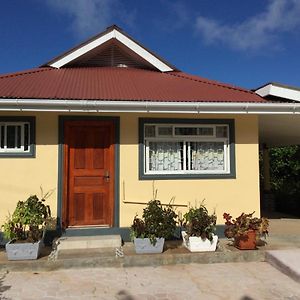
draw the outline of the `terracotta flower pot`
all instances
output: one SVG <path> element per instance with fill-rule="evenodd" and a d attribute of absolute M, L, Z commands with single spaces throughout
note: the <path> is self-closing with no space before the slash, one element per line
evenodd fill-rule
<path fill-rule="evenodd" d="M 249 230 L 249 231 L 245 233 L 245 234 L 235 238 L 235 245 L 238 249 L 243 250 L 251 250 L 256 249 L 256 232 L 253 230 Z"/>

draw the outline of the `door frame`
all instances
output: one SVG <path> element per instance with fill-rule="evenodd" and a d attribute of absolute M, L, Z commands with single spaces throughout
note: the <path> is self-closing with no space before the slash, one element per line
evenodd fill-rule
<path fill-rule="evenodd" d="M 57 223 L 60 229 L 65 230 L 65 220 L 64 206 L 67 202 L 67 199 L 65 199 L 65 183 L 67 179 L 67 174 L 65 174 L 65 169 L 66 161 L 64 155 L 64 143 L 65 139 L 64 134 L 64 126 L 66 121 L 113 121 L 115 128 L 115 133 L 114 131 L 115 138 L 114 143 L 115 143 L 114 166 L 115 179 L 114 186 L 114 199 L 113 222 L 113 227 L 119 227 L 120 219 L 119 205 L 120 199 L 119 195 L 120 191 L 119 185 L 120 179 L 119 171 L 120 167 L 120 117 L 100 116 L 58 116 L 58 124 L 59 122 L 58 131 L 59 144 L 58 155 L 58 179 L 57 202 L 57 215 L 58 221 Z"/>

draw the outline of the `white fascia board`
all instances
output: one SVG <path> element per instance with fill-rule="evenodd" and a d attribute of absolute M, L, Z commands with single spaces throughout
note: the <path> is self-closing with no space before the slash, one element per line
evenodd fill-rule
<path fill-rule="evenodd" d="M 300 102 L 300 91 L 292 89 L 285 87 L 278 86 L 273 84 L 269 84 L 257 90 L 256 89 L 256 93 L 262 97 L 271 96 L 279 97 L 282 98 L 294 101 Z"/>
<path fill-rule="evenodd" d="M 270 90 L 272 85 L 270 84 L 269 84 L 265 86 L 256 90 L 255 93 L 262 97 L 265 97 L 270 95 Z"/>
<path fill-rule="evenodd" d="M 50 65 L 50 66 L 55 68 L 59 68 L 65 65 L 83 55 L 101 45 L 109 40 L 114 38 L 116 39 L 148 62 L 156 68 L 162 72 L 173 71 L 173 69 L 171 68 L 148 51 L 120 32 L 114 29 L 112 31 L 85 45 L 61 58 Z"/>
<path fill-rule="evenodd" d="M 68 54 L 50 65 L 50 66 L 55 68 L 59 68 L 65 65 L 81 56 L 99 46 L 109 40 L 115 37 L 114 34 L 114 30 L 110 32 L 87 44 L 76 50 Z"/>
<path fill-rule="evenodd" d="M 117 101 L 103 100 L 99 101 L 95 100 L 62 100 L 40 99 L 0 99 L 0 111 L 47 111 L 84 112 L 131 112 L 154 113 L 184 113 L 199 114 L 203 113 L 214 114 L 279 114 L 300 115 L 300 103 L 241 103 L 191 102 L 172 102 L 138 101 Z"/>
<path fill-rule="evenodd" d="M 151 64 L 162 72 L 174 71 L 173 70 L 172 68 L 171 68 L 156 57 L 148 51 L 136 43 L 120 32 L 115 30 L 115 36 L 117 40 L 126 46 L 137 54 Z"/>
<path fill-rule="evenodd" d="M 281 87 L 274 85 L 272 85 L 270 91 L 271 95 L 278 97 L 279 97 L 291 100 L 300 102 L 300 91 L 295 90 L 287 88 Z"/>

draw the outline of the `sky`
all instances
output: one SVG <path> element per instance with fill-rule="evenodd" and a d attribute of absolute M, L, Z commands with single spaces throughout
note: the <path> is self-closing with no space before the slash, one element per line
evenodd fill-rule
<path fill-rule="evenodd" d="M 90 0 L 0 0 L 0 74 L 15 72 L 37 67 L 100 32 L 114 23 L 142 44 L 185 72 L 251 89 L 256 88 L 268 82 L 275 82 L 300 87 L 300 0 L 254 0 L 248 1 L 232 0 Z"/>

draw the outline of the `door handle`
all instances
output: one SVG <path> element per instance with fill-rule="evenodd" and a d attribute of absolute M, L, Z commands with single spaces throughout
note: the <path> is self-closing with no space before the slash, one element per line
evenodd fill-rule
<path fill-rule="evenodd" d="M 103 176 L 105 181 L 108 182 L 109 182 L 110 177 L 109 172 L 107 169 L 105 172 L 105 175 Z"/>

